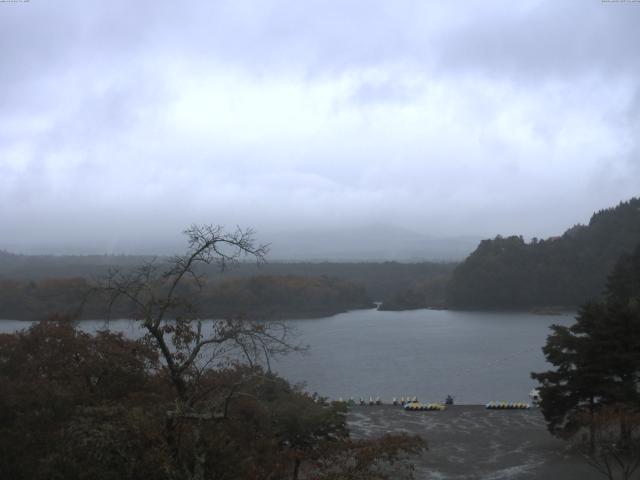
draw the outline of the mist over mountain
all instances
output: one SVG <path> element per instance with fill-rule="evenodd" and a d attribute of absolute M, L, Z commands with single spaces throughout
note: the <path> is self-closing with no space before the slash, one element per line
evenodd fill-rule
<path fill-rule="evenodd" d="M 385 261 L 415 262 L 428 261 L 460 261 L 473 251 L 482 237 L 478 236 L 454 236 L 448 237 L 421 233 L 397 226 L 379 224 L 329 229 L 319 228 L 281 230 L 257 230 L 255 236 L 256 242 L 269 245 L 268 261 L 327 261 L 340 262 Z M 62 255 L 66 256 L 83 255 L 124 255 L 163 256 L 176 254 L 184 250 L 184 238 L 177 232 L 171 235 L 151 235 L 147 238 L 123 237 L 106 238 L 96 242 L 72 241 L 62 244 L 45 239 L 35 238 L 25 244 L 9 246 L 6 251 L 28 255 Z"/>
<path fill-rule="evenodd" d="M 283 231 L 265 236 L 270 245 L 269 259 L 275 261 L 376 261 L 399 261 L 404 262 L 427 261 L 460 261 L 474 250 L 481 238 L 472 236 L 439 237 L 420 233 L 404 228 L 380 224 L 367 226 L 330 230 L 312 229 L 287 232 Z"/>

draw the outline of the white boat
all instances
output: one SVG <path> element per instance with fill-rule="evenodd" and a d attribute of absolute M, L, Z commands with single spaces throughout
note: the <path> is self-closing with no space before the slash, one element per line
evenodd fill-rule
<path fill-rule="evenodd" d="M 538 389 L 532 389 L 529 394 L 529 399 L 530 397 L 531 402 L 534 406 L 538 406 L 541 402 L 541 398 L 540 393 Z"/>

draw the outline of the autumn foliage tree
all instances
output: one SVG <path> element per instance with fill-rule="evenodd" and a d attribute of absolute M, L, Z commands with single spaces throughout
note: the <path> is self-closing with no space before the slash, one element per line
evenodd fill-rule
<path fill-rule="evenodd" d="M 161 431 L 145 428 L 158 412 L 153 409 L 142 410 L 137 418 L 116 414 L 118 409 L 135 412 L 137 404 L 153 405 L 160 391 L 153 375 L 159 365 L 156 352 L 141 343 L 128 340 L 120 334 L 101 332 L 94 336 L 77 330 L 68 319 L 53 317 L 14 335 L 0 334 L 0 478 L 17 479 L 51 478 L 52 471 L 58 472 L 61 477 L 69 473 L 69 457 L 64 450 L 72 449 L 75 455 L 82 455 L 83 448 L 71 448 L 82 443 L 85 448 L 95 448 L 91 456 L 101 455 L 103 462 L 92 462 L 92 468 L 87 471 L 85 462 L 71 462 L 86 473 L 96 468 L 106 468 L 108 454 L 104 451 L 105 433 L 111 436 L 110 446 L 121 445 L 122 453 L 114 464 L 116 471 L 146 469 L 151 472 L 162 468 L 164 462 L 137 463 L 136 449 L 124 447 L 136 443 L 145 444 L 150 436 L 159 435 Z M 92 423 L 94 435 L 77 435 L 79 429 L 83 429 Z M 105 424 L 100 419 L 111 415 L 118 421 Z M 82 474 L 68 478 L 91 478 Z"/>
<path fill-rule="evenodd" d="M 207 452 L 200 466 L 203 478 L 230 479 L 265 479 L 269 478 L 318 479 L 411 478 L 410 455 L 420 453 L 426 446 L 420 438 L 404 435 L 388 435 L 378 439 L 356 440 L 349 437 L 344 404 L 329 403 L 291 386 L 284 380 L 257 367 L 237 366 L 203 371 L 193 403 L 194 410 L 179 413 L 175 390 L 160 364 L 157 353 L 142 342 L 127 339 L 119 334 L 100 332 L 94 336 L 80 331 L 67 319 L 55 317 L 16 334 L 0 336 L 0 478 L 23 479 L 127 479 L 152 478 L 167 480 L 192 478 L 193 473 L 183 470 L 201 449 Z M 204 415 L 206 405 L 216 405 L 218 415 Z M 167 426 L 167 412 L 174 412 L 176 426 Z"/>

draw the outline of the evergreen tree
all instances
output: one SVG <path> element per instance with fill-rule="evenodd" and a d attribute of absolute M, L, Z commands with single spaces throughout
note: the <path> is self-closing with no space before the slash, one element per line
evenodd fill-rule
<path fill-rule="evenodd" d="M 597 299 L 605 287 L 607 275 L 620 256 L 633 250 L 640 240 L 640 198 L 634 198 L 613 208 L 600 211 L 593 215 L 588 225 L 576 225 L 568 230 L 561 236 L 526 243 L 521 236 L 497 237 L 492 240 L 483 240 L 475 251 L 463 262 L 457 266 L 447 287 L 447 304 L 452 308 L 475 309 L 555 307 L 575 307 L 588 300 Z M 624 289 L 632 286 L 627 283 L 628 287 L 614 289 L 624 296 L 628 296 Z"/>
<path fill-rule="evenodd" d="M 559 436 L 572 436 L 583 426 L 590 426 L 593 439 L 593 424 L 588 421 L 602 405 L 618 406 L 634 410 L 640 407 L 640 394 L 637 387 L 640 377 L 640 244 L 632 255 L 624 255 L 617 262 L 609 278 L 604 301 L 600 303 L 588 303 L 581 307 L 575 324 L 569 327 L 552 326 L 553 333 L 549 336 L 543 350 L 548 361 L 555 366 L 555 370 L 538 373 L 532 373 L 532 377 L 541 383 L 542 410 L 551 432 Z M 622 424 L 620 435 L 624 442 L 625 428 Z"/>

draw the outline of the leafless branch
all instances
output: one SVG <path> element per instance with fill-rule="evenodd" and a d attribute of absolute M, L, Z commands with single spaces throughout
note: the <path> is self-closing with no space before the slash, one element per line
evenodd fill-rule
<path fill-rule="evenodd" d="M 255 258 L 258 264 L 263 263 L 269 246 L 256 244 L 254 230 L 238 228 L 230 233 L 218 225 L 193 225 L 183 232 L 186 236 L 188 245 L 185 254 L 172 257 L 163 266 L 154 259 L 131 271 L 111 270 L 98 288 L 107 296 L 109 313 L 118 301 L 125 300 L 133 306 L 136 318 L 140 319 L 147 335 L 159 350 L 169 374 L 180 397 L 186 400 L 191 397 L 187 393 L 189 382 L 197 382 L 201 375 L 198 365 L 203 349 L 209 346 L 234 344 L 243 351 L 245 361 L 252 366 L 264 359 L 270 369 L 269 356 L 300 349 L 286 341 L 286 329 L 282 328 L 280 334 L 267 325 L 238 320 L 213 320 L 211 334 L 204 335 L 202 321 L 194 304 L 185 294 L 188 278 L 200 291 L 206 280 L 205 274 L 197 269 L 202 265 L 217 264 L 221 270 L 245 256 Z M 210 360 L 205 360 L 206 365 L 210 365 Z"/>

